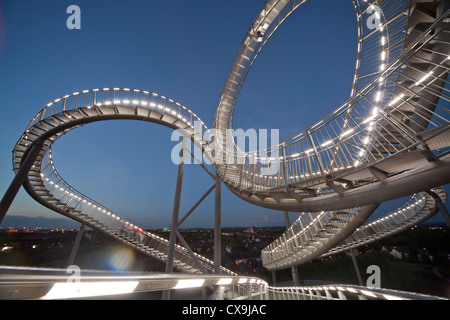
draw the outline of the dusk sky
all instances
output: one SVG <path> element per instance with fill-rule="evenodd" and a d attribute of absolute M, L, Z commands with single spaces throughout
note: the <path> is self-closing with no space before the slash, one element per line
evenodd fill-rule
<path fill-rule="evenodd" d="M 264 3 L 260 0 L 233 0 L 223 1 L 201 0 L 127 1 L 57 0 L 0 0 L 0 197 L 4 194 L 13 177 L 11 151 L 31 119 L 49 102 L 70 93 L 87 89 L 110 87 L 133 88 L 155 92 L 180 102 L 197 114 L 210 128 L 227 74 L 247 30 Z M 289 138 L 317 121 L 349 98 L 356 57 L 356 25 L 353 7 L 348 0 L 311 0 L 292 15 L 269 42 L 250 72 L 237 103 L 233 127 L 245 129 L 280 129 L 281 139 Z M 177 142 L 171 142 L 171 129 L 148 122 L 118 120 L 93 123 L 77 129 L 58 140 L 53 147 L 55 164 L 62 177 L 75 188 L 121 216 L 145 227 L 168 227 L 171 220 L 177 170 L 171 159 L 171 151 Z M 238 198 L 222 186 L 222 226 L 273 226 L 284 225 L 283 213 L 256 207 Z M 214 182 L 199 165 L 186 165 L 180 216 L 184 214 Z M 37 203 L 22 188 L 7 214 L 33 216 L 62 217 Z M 181 227 L 214 227 L 214 198 L 212 194 Z M 81 30 L 68 30 L 66 8 L 73 3 L 81 8 Z M 374 216 L 393 208 L 391 203 L 385 206 Z M 292 214 L 291 221 L 298 215 Z"/>

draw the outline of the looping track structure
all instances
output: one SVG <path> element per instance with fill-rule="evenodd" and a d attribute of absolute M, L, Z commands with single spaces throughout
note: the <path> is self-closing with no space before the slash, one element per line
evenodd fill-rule
<path fill-rule="evenodd" d="M 450 1 L 395 0 L 377 1 L 353 0 L 358 32 L 355 72 L 349 99 L 324 118 L 295 136 L 266 150 L 248 152 L 218 143 L 220 139 L 205 141 L 201 133 L 210 130 L 192 111 L 172 99 L 144 90 L 124 88 L 101 88 L 76 92 L 57 99 L 46 106 L 33 118 L 13 150 L 13 168 L 17 175 L 24 175 L 23 186 L 34 199 L 46 207 L 115 238 L 140 251 L 162 261 L 167 261 L 170 242 L 141 229 L 72 187 L 57 172 L 52 156 L 52 144 L 60 137 L 73 129 L 92 122 L 116 119 L 128 119 L 152 122 L 184 132 L 214 165 L 217 174 L 225 185 L 238 197 L 257 206 L 283 211 L 303 212 L 286 233 L 262 251 L 263 265 L 269 270 L 280 270 L 369 243 L 403 230 L 436 215 L 438 201 L 446 202 L 446 193 L 441 186 L 450 182 L 450 140 L 448 76 L 450 59 Z M 226 131 L 232 129 L 233 115 L 240 91 L 251 68 L 264 47 L 286 19 L 308 1 L 268 0 L 247 32 L 225 82 L 212 127 L 217 135 L 226 136 Z M 213 273 L 214 262 L 175 244 L 174 267 L 183 272 L 194 273 Z M 368 225 L 363 225 L 381 203 L 413 194 L 411 200 L 399 209 Z M 222 267 L 222 273 L 234 274 Z M 438 195 L 439 199 L 426 192 Z"/>

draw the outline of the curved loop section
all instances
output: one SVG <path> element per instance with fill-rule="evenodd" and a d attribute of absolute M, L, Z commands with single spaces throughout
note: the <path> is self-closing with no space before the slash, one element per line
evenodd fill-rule
<path fill-rule="evenodd" d="M 342 209 L 367 205 L 378 201 L 372 197 L 368 197 L 366 202 L 360 202 L 350 196 L 358 189 L 362 189 L 379 182 L 387 185 L 390 178 L 413 169 L 424 168 L 438 158 L 448 164 L 448 159 L 444 159 L 450 145 L 448 100 L 446 87 L 449 68 L 450 40 L 448 31 L 447 12 L 429 24 L 405 19 L 407 13 L 404 1 L 384 1 L 381 8 L 384 24 L 370 33 L 360 34 L 360 53 L 372 43 L 379 51 L 369 51 L 367 60 L 358 59 L 357 66 L 364 60 L 366 65 L 376 64 L 378 70 L 362 74 L 358 68 L 354 87 L 360 89 L 327 117 L 289 140 L 265 150 L 249 153 L 238 150 L 236 146 L 223 146 L 222 162 L 216 165 L 219 174 L 230 189 L 241 198 L 254 204 L 277 210 L 300 211 L 316 211 Z M 280 24 L 291 11 L 285 8 L 287 1 L 269 1 L 254 22 L 243 43 L 227 79 L 216 114 L 214 127 L 220 135 L 225 136 L 231 127 L 233 111 L 246 74 L 266 42 L 257 37 L 259 28 L 268 25 L 265 35 L 269 38 Z M 418 36 L 413 32 L 405 38 L 402 30 L 412 30 L 419 25 L 428 28 Z M 323 207 L 322 196 L 334 196 L 327 207 Z M 417 188 L 394 196 L 399 197 L 422 191 Z M 429 187 L 437 187 L 450 181 L 446 177 Z M 357 17 L 361 19 L 371 6 L 366 1 L 365 8 Z M 387 191 L 384 196 L 376 195 L 379 201 L 391 200 Z M 274 12 L 281 16 L 273 26 L 269 23 L 277 16 Z M 440 6 L 435 6 L 436 13 Z M 285 9 L 289 12 L 282 15 Z"/>
<path fill-rule="evenodd" d="M 414 195 L 406 204 L 396 210 L 377 220 L 361 227 L 355 230 L 351 236 L 322 256 L 321 257 L 329 256 L 369 244 L 388 237 L 418 225 L 434 216 L 438 211 L 436 201 L 428 193 L 422 193 Z M 444 204 L 447 200 L 447 194 L 443 188 L 438 188 L 432 191 L 436 192 Z"/>
<path fill-rule="evenodd" d="M 426 193 L 421 193 L 415 195 L 404 205 L 396 211 L 385 216 L 371 223 L 356 229 L 356 223 L 362 224 L 373 211 L 366 214 L 367 208 L 363 210 L 351 210 L 332 212 L 308 213 L 300 216 L 285 233 L 262 251 L 262 260 L 265 267 L 270 270 L 279 270 L 292 266 L 299 265 L 318 258 L 332 255 L 371 243 L 410 228 L 432 217 L 438 211 L 434 198 Z M 444 203 L 447 199 L 447 195 L 442 188 L 434 190 Z M 351 233 L 343 238 L 342 231 L 350 226 Z"/>

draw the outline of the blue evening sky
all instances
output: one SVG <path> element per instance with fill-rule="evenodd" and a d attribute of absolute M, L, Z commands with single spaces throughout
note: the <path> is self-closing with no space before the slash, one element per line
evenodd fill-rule
<path fill-rule="evenodd" d="M 33 116 L 50 101 L 76 91 L 107 87 L 127 87 L 153 91 L 178 101 L 196 113 L 210 128 L 224 82 L 243 37 L 264 2 L 260 0 L 163 0 L 94 1 L 90 0 L 0 0 L 0 196 L 4 193 L 13 177 L 11 159 L 13 147 Z M 311 0 L 291 16 L 270 41 L 251 70 L 240 96 L 234 118 L 234 128 L 279 129 L 282 139 L 292 136 L 330 112 L 349 97 L 356 55 L 356 24 L 353 8 L 349 0 Z M 171 151 L 177 142 L 171 142 L 171 129 L 146 122 L 118 120 L 90 124 L 71 132 L 57 141 L 53 147 L 56 167 L 64 179 L 77 189 L 120 215 L 144 227 L 165 227 L 170 225 L 177 170 L 171 160 Z M 251 205 L 236 197 L 223 186 L 222 203 L 222 226 L 271 226 L 284 224 L 283 214 Z M 214 182 L 198 165 L 188 165 L 185 170 L 180 217 L 184 214 Z M 60 217 L 34 201 L 25 191 L 21 189 L 8 214 L 34 216 Z M 212 194 L 181 227 L 212 227 L 214 223 L 214 199 Z M 66 8 L 73 3 L 81 8 L 81 30 L 68 30 Z"/>

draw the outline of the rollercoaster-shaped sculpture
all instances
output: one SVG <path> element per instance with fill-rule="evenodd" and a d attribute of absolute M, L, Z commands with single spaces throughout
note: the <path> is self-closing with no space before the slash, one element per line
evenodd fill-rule
<path fill-rule="evenodd" d="M 128 119 L 152 122 L 183 132 L 213 165 L 222 182 L 238 197 L 255 205 L 276 210 L 303 212 L 285 234 L 262 251 L 263 265 L 269 270 L 280 270 L 360 246 L 398 232 L 428 219 L 437 212 L 437 202 L 446 200 L 446 193 L 441 186 L 450 182 L 450 149 L 448 74 L 450 63 L 450 1 L 387 0 L 383 1 L 353 0 L 358 29 L 357 59 L 350 98 L 323 119 L 291 138 L 266 150 L 246 152 L 233 145 L 224 145 L 219 136 L 227 136 L 227 130 L 232 129 L 233 114 L 241 88 L 250 69 L 268 41 L 283 22 L 297 9 L 309 1 L 269 0 L 258 14 L 245 36 L 225 83 L 215 115 L 213 139 L 206 141 L 202 133 L 210 130 L 195 114 L 176 101 L 149 91 L 124 88 L 101 88 L 72 93 L 51 102 L 34 117 L 13 150 L 13 167 L 17 175 L 24 175 L 23 187 L 37 202 L 59 213 L 105 233 L 165 263 L 168 255 L 169 241 L 143 230 L 70 186 L 57 171 L 52 158 L 52 144 L 60 137 L 73 129 L 92 122 L 116 119 Z M 213 262 L 176 244 L 173 264 L 179 271 L 193 273 L 213 273 Z M 363 224 L 382 202 L 413 194 L 412 199 L 401 208 L 368 225 Z M 234 273 L 221 267 L 222 273 Z"/>

